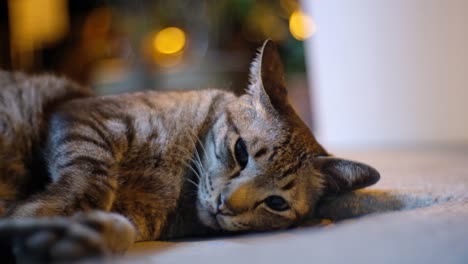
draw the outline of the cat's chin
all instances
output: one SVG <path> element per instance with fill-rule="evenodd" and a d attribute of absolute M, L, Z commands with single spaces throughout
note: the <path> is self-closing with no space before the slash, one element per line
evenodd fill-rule
<path fill-rule="evenodd" d="M 227 217 L 219 214 L 213 214 L 209 212 L 205 211 L 204 213 L 199 213 L 199 217 L 203 224 L 208 227 L 214 230 L 235 231 L 240 231 L 239 229 L 234 226 L 230 224 L 229 223 L 226 218 Z"/>
<path fill-rule="evenodd" d="M 214 229 L 215 230 L 221 230 L 223 229 L 220 224 L 217 220 L 216 217 L 210 214 L 208 215 L 205 216 L 207 217 L 200 217 L 200 220 L 201 218 L 203 224 L 210 228 Z"/>
<path fill-rule="evenodd" d="M 221 230 L 222 228 L 216 217 L 216 215 L 210 212 L 206 209 L 205 210 L 204 206 L 199 203 L 197 205 L 197 211 L 198 217 L 203 225 L 204 225 L 215 230 Z"/>

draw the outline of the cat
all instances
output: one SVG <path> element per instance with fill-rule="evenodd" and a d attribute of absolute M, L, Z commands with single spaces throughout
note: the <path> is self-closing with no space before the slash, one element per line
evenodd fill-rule
<path fill-rule="evenodd" d="M 297 225 L 312 212 L 320 198 L 328 194 L 338 194 L 369 186 L 380 179 L 378 171 L 366 164 L 333 157 L 321 146 L 287 101 L 287 92 L 282 63 L 274 43 L 266 40 L 251 64 L 249 84 L 245 94 L 237 96 L 230 92 L 212 89 L 193 91 L 163 92 L 151 91 L 96 97 L 88 90 L 62 78 L 47 76 L 30 77 L 22 74 L 0 73 L 0 214 L 0 240 L 9 251 L 13 246 L 17 261 L 62 261 L 125 252 L 135 241 L 164 240 L 186 237 L 281 229 Z"/>

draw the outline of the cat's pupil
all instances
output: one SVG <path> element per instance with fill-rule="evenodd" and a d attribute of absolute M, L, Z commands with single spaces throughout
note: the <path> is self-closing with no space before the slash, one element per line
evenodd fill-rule
<path fill-rule="evenodd" d="M 235 145 L 235 157 L 242 171 L 244 169 L 248 162 L 248 158 L 249 158 L 245 143 L 243 139 L 239 137 Z"/>
<path fill-rule="evenodd" d="M 287 203 L 282 197 L 275 195 L 274 195 L 266 198 L 265 202 L 267 206 L 276 211 L 284 211 L 288 209 L 289 209 L 289 205 Z"/>

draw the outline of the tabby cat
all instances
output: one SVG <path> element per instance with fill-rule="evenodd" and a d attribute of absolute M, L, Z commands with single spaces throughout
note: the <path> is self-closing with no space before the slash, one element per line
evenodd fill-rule
<path fill-rule="evenodd" d="M 5 250 L 13 249 L 19 262 L 65 260 L 95 255 L 123 252 L 136 241 L 163 240 L 191 236 L 200 236 L 247 231 L 259 231 L 286 228 L 299 224 L 306 216 L 311 214 L 319 199 L 326 194 L 350 191 L 375 183 L 380 177 L 376 170 L 364 164 L 336 158 L 325 151 L 287 102 L 287 93 L 281 61 L 274 44 L 266 40 L 251 66 L 250 83 L 245 94 L 238 97 L 231 92 L 216 90 L 165 92 L 150 91 L 92 98 L 89 91 L 64 79 L 48 76 L 31 77 L 20 74 L 0 72 L 0 214 L 0 240 Z"/>

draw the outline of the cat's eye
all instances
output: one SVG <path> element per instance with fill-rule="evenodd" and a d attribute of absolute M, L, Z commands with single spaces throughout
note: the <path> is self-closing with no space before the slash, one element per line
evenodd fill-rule
<path fill-rule="evenodd" d="M 239 138 L 236 142 L 234 149 L 235 153 L 235 157 L 238 163 L 241 168 L 242 171 L 245 167 L 247 165 L 249 156 L 247 150 L 246 145 L 243 139 L 239 137 Z"/>
<path fill-rule="evenodd" d="M 284 211 L 289 209 L 289 206 L 285 199 L 281 197 L 276 195 L 274 195 L 267 197 L 264 201 L 266 205 L 273 210 L 278 211 Z"/>

